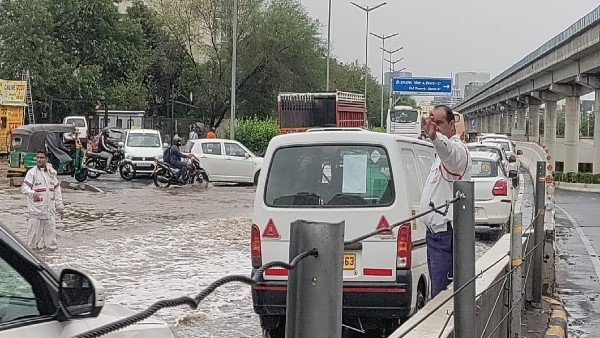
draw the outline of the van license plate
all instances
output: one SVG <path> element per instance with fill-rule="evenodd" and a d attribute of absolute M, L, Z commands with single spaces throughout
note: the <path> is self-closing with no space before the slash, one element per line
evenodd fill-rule
<path fill-rule="evenodd" d="M 343 256 L 343 269 L 346 270 L 354 270 L 356 267 L 356 254 L 354 253 L 345 253 Z"/>

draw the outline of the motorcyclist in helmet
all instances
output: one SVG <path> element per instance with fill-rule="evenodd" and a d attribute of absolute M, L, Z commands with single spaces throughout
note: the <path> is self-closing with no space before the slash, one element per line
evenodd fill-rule
<path fill-rule="evenodd" d="M 179 182 L 183 184 L 185 181 L 185 177 L 187 177 L 187 173 L 190 167 L 187 163 L 181 161 L 181 158 L 185 158 L 190 157 L 182 153 L 179 148 L 181 145 L 181 139 L 177 134 L 173 138 L 173 143 L 170 149 L 169 158 L 169 163 L 174 167 L 180 169 L 179 176 Z"/>
<path fill-rule="evenodd" d="M 110 166 L 115 152 L 118 150 L 116 145 L 110 140 L 109 135 L 109 128 L 105 127 L 101 132 L 99 136 L 99 150 L 100 150 L 99 154 L 106 158 L 106 166 L 105 170 L 110 173 L 112 172 Z"/>

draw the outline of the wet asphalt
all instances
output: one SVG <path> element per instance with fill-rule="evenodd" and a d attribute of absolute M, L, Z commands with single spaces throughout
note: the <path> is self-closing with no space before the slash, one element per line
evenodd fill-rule
<path fill-rule="evenodd" d="M 556 292 L 565 305 L 565 307 L 569 314 L 569 337 L 600 337 L 600 262 L 597 255 L 600 251 L 600 218 L 598 217 L 600 209 L 600 193 L 573 192 L 561 190 L 556 190 L 556 206 L 561 207 L 556 210 L 556 244 L 557 248 L 556 271 Z M 578 227 L 583 235 L 579 234 Z"/>

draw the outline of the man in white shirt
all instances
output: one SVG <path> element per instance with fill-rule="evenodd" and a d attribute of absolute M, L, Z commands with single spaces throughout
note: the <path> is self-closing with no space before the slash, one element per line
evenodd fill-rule
<path fill-rule="evenodd" d="M 448 106 L 441 105 L 435 107 L 428 118 L 422 122 L 422 130 L 432 142 L 436 150 L 437 155 L 429 174 L 423 192 L 420 208 L 421 212 L 431 209 L 431 205 L 439 206 L 454 198 L 453 191 L 453 181 L 469 181 L 471 173 L 471 161 L 467 147 L 456 134 L 454 114 Z M 431 293 L 433 298 L 452 282 L 453 274 L 453 209 L 451 205 L 446 215 L 433 212 L 421 218 L 420 222 L 426 226 L 427 232 L 426 236 L 429 272 L 431 281 Z"/>
<path fill-rule="evenodd" d="M 56 237 L 56 232 L 55 217 L 57 212 L 63 218 L 64 212 L 61 190 L 56 171 L 47 162 L 47 157 L 45 151 L 38 151 L 36 155 L 37 166 L 28 171 L 21 189 L 22 193 L 27 196 L 28 211 L 29 215 L 27 235 L 27 242 L 28 246 L 34 249 L 41 250 L 48 248 L 55 251 L 58 247 Z"/>

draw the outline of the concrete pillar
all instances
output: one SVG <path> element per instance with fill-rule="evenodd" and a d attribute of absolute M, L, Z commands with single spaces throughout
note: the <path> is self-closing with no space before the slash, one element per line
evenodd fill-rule
<path fill-rule="evenodd" d="M 502 131 L 501 125 L 502 125 L 501 113 L 500 111 L 496 111 L 495 116 L 495 127 L 494 129 L 496 133 L 501 133 Z"/>
<path fill-rule="evenodd" d="M 514 137 L 515 135 L 517 140 L 523 140 L 525 135 L 526 123 L 526 107 L 525 106 L 517 108 L 516 115 L 516 119 L 517 121 L 515 130 L 513 130 L 512 134 Z"/>
<path fill-rule="evenodd" d="M 539 138 L 539 116 L 540 106 L 538 105 L 529 105 L 529 137 L 531 142 L 538 142 Z"/>
<path fill-rule="evenodd" d="M 598 174 L 600 171 L 600 90 L 596 89 L 595 92 L 594 118 L 595 121 L 594 126 L 594 147 L 593 168 L 593 172 Z"/>
<path fill-rule="evenodd" d="M 554 165 L 556 158 L 556 144 L 557 122 L 557 101 L 545 101 L 545 113 L 544 136 L 544 141 L 547 147 L 552 158 L 550 162 Z"/>
<path fill-rule="evenodd" d="M 564 172 L 578 172 L 578 150 L 577 148 L 579 140 L 580 128 L 580 98 L 577 96 L 569 96 L 566 98 L 565 115 L 565 155 Z"/>
<path fill-rule="evenodd" d="M 512 134 L 513 128 L 514 115 L 515 111 L 513 110 L 508 110 L 506 111 L 505 120 L 505 128 L 504 130 L 505 134 Z"/>

